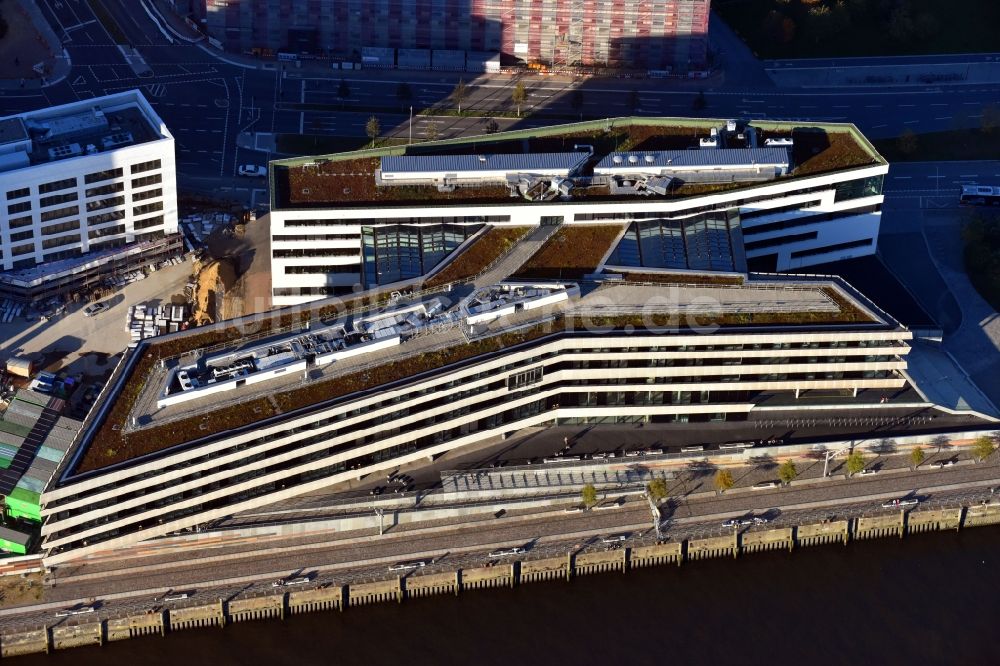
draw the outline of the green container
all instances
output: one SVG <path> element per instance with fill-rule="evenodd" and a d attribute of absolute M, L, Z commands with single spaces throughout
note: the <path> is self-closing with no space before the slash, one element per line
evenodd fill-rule
<path fill-rule="evenodd" d="M 23 518 L 37 522 L 41 522 L 40 508 L 40 494 L 21 488 L 15 488 L 5 499 L 8 515 L 13 518 Z"/>

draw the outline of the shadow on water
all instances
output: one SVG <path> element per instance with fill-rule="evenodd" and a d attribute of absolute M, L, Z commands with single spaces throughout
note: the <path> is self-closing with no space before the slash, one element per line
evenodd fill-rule
<path fill-rule="evenodd" d="M 375 605 L 230 626 L 125 641 L 100 648 L 79 648 L 19 659 L 21 664 L 200 664 L 231 665 L 258 664 L 450 664 L 473 660 L 477 664 L 661 664 L 666 659 L 695 663 L 773 664 L 778 654 L 808 664 L 846 664 L 868 663 L 889 664 L 996 663 L 992 612 L 994 591 L 1000 583 L 1000 530 L 988 528 L 855 543 L 847 547 L 829 546 L 717 560 L 579 578 L 570 584 L 556 582 Z"/>

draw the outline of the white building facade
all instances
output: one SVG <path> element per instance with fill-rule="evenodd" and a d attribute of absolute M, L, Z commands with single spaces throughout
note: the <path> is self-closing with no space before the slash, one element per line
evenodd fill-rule
<path fill-rule="evenodd" d="M 165 125 L 139 91 L 129 91 L 0 119 L 0 245 L 3 270 L 21 269 L 178 233 L 174 140 Z"/>
<path fill-rule="evenodd" d="M 740 227 L 747 263 L 765 271 L 795 270 L 822 263 L 874 254 L 881 219 L 882 183 L 889 166 L 883 162 L 824 174 L 753 183 L 718 193 L 683 198 L 657 197 L 624 197 L 619 201 L 562 201 L 528 202 L 513 197 L 510 204 L 450 203 L 436 206 L 432 196 L 423 206 L 383 206 L 367 208 L 349 205 L 302 209 L 273 207 L 270 216 L 272 251 L 272 297 L 274 306 L 294 305 L 322 298 L 348 294 L 360 283 L 365 289 L 418 277 L 434 268 L 417 251 L 431 247 L 445 256 L 484 224 L 534 227 L 541 224 L 590 224 L 634 222 L 627 238 L 640 245 L 647 234 L 662 235 L 661 226 L 694 224 L 700 220 L 727 216 Z M 393 252 L 402 265 L 397 273 L 373 264 L 381 243 L 394 243 Z M 647 267 L 672 268 L 664 265 L 639 264 Z"/>
<path fill-rule="evenodd" d="M 879 330 L 745 331 L 701 335 L 557 333 L 474 362 L 429 373 L 425 376 L 267 420 L 236 434 L 223 433 L 151 460 L 73 478 L 46 491 L 42 499 L 43 537 L 52 563 L 149 539 L 351 480 L 523 429 L 556 424 L 743 421 L 760 410 L 754 397 L 760 391 L 794 394 L 801 390 L 887 391 L 904 386 L 910 331 L 883 327 Z"/>

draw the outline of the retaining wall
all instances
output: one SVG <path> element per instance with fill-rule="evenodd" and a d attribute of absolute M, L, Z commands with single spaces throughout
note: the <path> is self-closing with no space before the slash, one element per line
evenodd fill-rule
<path fill-rule="evenodd" d="M 750 553 L 786 549 L 790 551 L 794 548 L 794 528 L 784 528 L 745 532 L 740 536 L 740 552 Z"/>
<path fill-rule="evenodd" d="M 518 578 L 518 583 L 527 583 L 561 579 L 568 580 L 571 574 L 571 565 L 569 556 L 525 561 L 520 563 Z"/>
<path fill-rule="evenodd" d="M 796 545 L 804 546 L 822 545 L 839 542 L 846 545 L 849 539 L 850 529 L 850 520 L 838 520 L 798 526 L 796 530 Z"/>
<path fill-rule="evenodd" d="M 667 564 L 681 564 L 683 560 L 683 542 L 678 542 L 636 547 L 629 550 L 629 567 L 636 568 Z"/>
<path fill-rule="evenodd" d="M 402 590 L 400 578 L 366 583 L 359 583 L 351 584 L 348 588 L 348 606 L 354 606 L 385 601 L 402 601 Z"/>
<path fill-rule="evenodd" d="M 285 603 L 285 594 L 281 594 L 245 599 L 235 600 L 227 603 L 227 614 L 230 620 L 234 622 L 274 618 L 284 619 Z"/>
<path fill-rule="evenodd" d="M 626 568 L 627 548 L 621 548 L 616 550 L 595 552 L 581 553 L 574 557 L 573 575 L 583 575 L 616 571 L 624 572 Z"/>
<path fill-rule="evenodd" d="M 103 645 L 103 635 L 104 627 L 103 622 L 94 622 L 89 624 L 57 626 L 51 629 L 51 644 L 56 649 L 61 649 L 91 645 Z"/>
<path fill-rule="evenodd" d="M 793 527 L 756 530 L 679 542 L 654 544 L 605 551 L 587 552 L 462 570 L 352 584 L 347 587 L 337 585 L 223 602 L 151 612 L 81 624 L 59 624 L 0 636 L 0 654 L 4 657 L 89 645 L 193 627 L 224 626 L 227 620 L 238 621 L 285 617 L 285 610 L 292 614 L 324 610 L 341 610 L 349 606 L 440 594 L 456 594 L 462 589 L 488 588 L 550 580 L 567 580 L 573 576 L 653 566 L 736 554 L 832 543 L 847 543 L 850 538 L 866 539 L 1000 523 L 1000 503 L 987 503 L 966 507 L 905 511 L 848 520 L 826 521 Z"/>
<path fill-rule="evenodd" d="M 408 577 L 403 581 L 406 598 L 411 598 L 441 594 L 457 594 L 459 590 L 459 572 L 451 572 Z"/>
<path fill-rule="evenodd" d="M 923 511 L 911 511 L 906 518 L 906 530 L 908 534 L 951 529 L 957 530 L 961 528 L 964 509 L 960 508 Z"/>
<path fill-rule="evenodd" d="M 857 539 L 863 539 L 880 538 L 888 536 L 903 537 L 905 526 L 905 510 L 897 513 L 885 515 L 856 518 L 854 522 L 853 536 Z"/>
<path fill-rule="evenodd" d="M 111 641 L 122 640 L 138 636 L 158 634 L 163 635 L 165 631 L 164 613 L 160 611 L 146 614 L 127 616 L 128 617 L 110 619 L 106 621 L 106 640 Z"/>
<path fill-rule="evenodd" d="M 168 610 L 168 624 L 171 631 L 183 629 L 217 626 L 224 626 L 225 620 L 222 601 L 216 604 L 173 609 Z"/>
<path fill-rule="evenodd" d="M 465 569 L 461 571 L 460 581 L 463 590 L 503 587 L 512 587 L 515 583 L 515 564 L 485 567 L 470 569 Z"/>
<path fill-rule="evenodd" d="M 344 588 L 340 586 L 331 586 L 325 588 L 295 591 L 288 594 L 288 609 L 291 614 L 295 614 L 325 610 L 344 610 Z"/>
<path fill-rule="evenodd" d="M 715 557 L 730 556 L 736 557 L 737 553 L 737 538 L 735 534 L 731 535 L 690 540 L 687 544 L 687 554 L 686 558 L 691 561 Z"/>

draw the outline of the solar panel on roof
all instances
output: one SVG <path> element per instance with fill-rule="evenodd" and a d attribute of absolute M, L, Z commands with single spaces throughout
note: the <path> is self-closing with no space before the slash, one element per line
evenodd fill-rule
<path fill-rule="evenodd" d="M 761 148 L 738 148 L 703 150 L 684 150 L 614 153 L 604 157 L 595 167 L 595 171 L 611 169 L 623 170 L 634 169 L 640 171 L 653 168 L 657 169 L 704 166 L 731 166 L 780 165 L 790 164 L 788 150 L 783 147 L 765 147 Z"/>
<path fill-rule="evenodd" d="M 588 157 L 586 152 L 563 152 L 558 153 L 506 154 L 460 155 L 418 156 L 386 156 L 381 158 L 381 168 L 382 172 L 399 173 L 453 172 L 460 171 L 505 171 L 514 172 L 538 170 L 572 169 Z"/>

